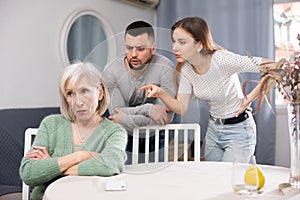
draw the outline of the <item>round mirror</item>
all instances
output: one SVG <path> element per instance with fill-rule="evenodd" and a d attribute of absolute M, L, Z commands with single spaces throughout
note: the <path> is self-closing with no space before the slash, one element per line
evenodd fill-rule
<path fill-rule="evenodd" d="M 87 11 L 83 11 L 77 12 L 70 16 L 65 24 L 62 32 L 61 51 L 62 58 L 64 65 L 68 65 L 69 63 L 74 61 L 91 62 L 95 64 L 99 67 L 100 71 L 103 71 L 104 67 L 111 58 L 116 55 L 115 50 L 115 41 L 110 37 L 112 33 L 111 29 L 101 16 L 95 11 Z"/>

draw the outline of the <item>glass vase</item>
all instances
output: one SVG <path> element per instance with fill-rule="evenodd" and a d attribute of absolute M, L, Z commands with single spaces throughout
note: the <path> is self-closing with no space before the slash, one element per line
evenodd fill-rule
<path fill-rule="evenodd" d="M 287 112 L 288 110 L 288 125 L 289 129 L 290 147 L 290 176 L 289 181 L 292 187 L 295 188 L 300 188 L 300 103 L 296 103 L 290 102 L 292 103 L 288 103 Z"/>

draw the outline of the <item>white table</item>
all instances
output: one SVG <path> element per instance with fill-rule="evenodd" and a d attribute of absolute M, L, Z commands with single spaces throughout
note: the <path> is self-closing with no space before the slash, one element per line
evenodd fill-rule
<path fill-rule="evenodd" d="M 242 196 L 234 193 L 231 187 L 231 183 L 232 163 L 212 162 L 202 162 L 198 163 L 190 162 L 186 163 L 178 162 L 177 163 L 155 164 L 141 164 L 137 166 L 126 166 L 125 172 L 120 175 L 109 177 L 85 176 L 68 176 L 60 179 L 50 184 L 45 193 L 44 200 L 63 200 L 67 199 L 78 200 L 82 200 L 86 199 L 91 200 L 134 200 L 138 199 L 145 200 L 178 199 L 183 200 L 194 199 L 221 200 L 250 199 L 268 199 L 272 200 L 281 199 L 286 199 L 293 200 L 300 199 L 300 190 L 290 192 L 284 195 L 279 191 L 278 186 L 280 183 L 287 182 L 289 177 L 289 168 L 260 165 L 265 174 L 266 182 L 262 193 L 249 196 Z M 126 191 L 106 191 L 104 188 L 106 182 L 113 179 L 125 180 L 127 187 Z"/>

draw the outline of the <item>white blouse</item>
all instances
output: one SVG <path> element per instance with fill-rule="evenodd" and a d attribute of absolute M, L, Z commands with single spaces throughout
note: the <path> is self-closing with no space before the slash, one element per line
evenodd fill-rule
<path fill-rule="evenodd" d="M 188 62 L 185 62 L 181 70 L 181 75 L 179 83 L 178 94 L 193 94 L 198 98 L 207 102 L 210 113 L 213 117 L 220 118 L 229 118 L 235 116 L 235 112 L 239 109 L 242 103 L 243 95 L 238 75 L 239 72 L 259 72 L 262 61 L 262 58 L 258 57 L 241 56 L 226 50 L 217 50 L 212 56 L 212 58 L 209 71 L 204 74 L 200 75 L 196 73 Z"/>

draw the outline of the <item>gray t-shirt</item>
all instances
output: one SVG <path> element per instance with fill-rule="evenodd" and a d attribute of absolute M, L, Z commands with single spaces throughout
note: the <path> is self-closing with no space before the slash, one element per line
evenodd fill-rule
<path fill-rule="evenodd" d="M 123 56 L 117 59 L 112 63 L 105 67 L 103 74 L 111 99 L 111 102 L 109 106 L 109 111 L 111 115 L 115 114 L 115 108 L 121 108 L 126 113 L 122 120 L 123 121 L 123 125 L 127 130 L 132 131 L 134 127 L 155 124 L 155 122 L 150 118 L 150 114 L 153 104 L 157 104 L 164 105 L 158 98 L 147 98 L 145 94 L 145 90 L 138 90 L 138 88 L 147 84 L 154 84 L 160 87 L 173 97 L 175 97 L 176 86 L 174 78 L 175 78 L 175 67 L 171 61 L 162 55 L 155 54 L 152 58 L 151 62 L 142 76 L 138 79 L 128 71 L 125 65 Z M 173 117 L 173 113 L 169 114 Z"/>

